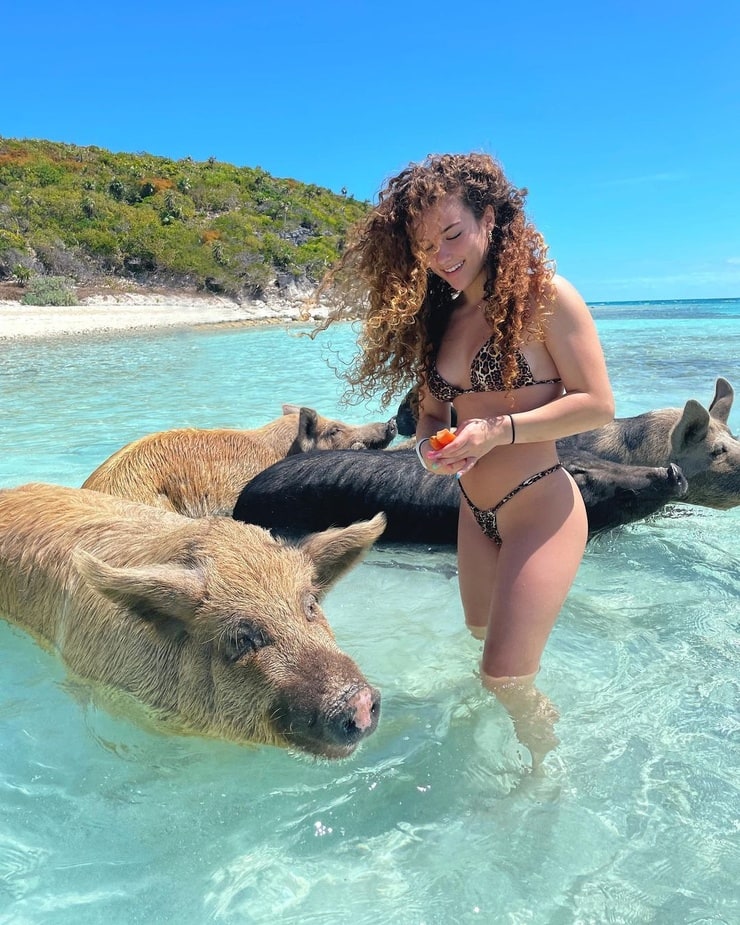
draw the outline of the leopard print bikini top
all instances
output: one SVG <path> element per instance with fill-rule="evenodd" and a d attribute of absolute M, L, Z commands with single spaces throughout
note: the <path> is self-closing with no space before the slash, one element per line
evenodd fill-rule
<path fill-rule="evenodd" d="M 501 354 L 493 348 L 493 335 L 480 348 L 471 362 L 470 376 L 471 388 L 461 388 L 450 383 L 440 376 L 434 361 L 430 367 L 427 378 L 427 385 L 432 395 L 439 401 L 451 402 L 460 395 L 473 392 L 504 391 L 502 360 Z M 552 384 L 561 382 L 561 378 L 554 378 L 535 380 L 528 362 L 520 350 L 516 350 L 518 372 L 512 385 L 513 389 L 542 384 Z"/>

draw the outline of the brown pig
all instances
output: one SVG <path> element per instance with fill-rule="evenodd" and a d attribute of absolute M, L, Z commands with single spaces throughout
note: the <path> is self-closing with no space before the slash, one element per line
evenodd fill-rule
<path fill-rule="evenodd" d="M 385 516 L 312 535 L 296 545 L 276 540 L 264 529 L 223 518 L 192 519 L 92 491 L 41 484 L 32 484 L 0 491 L 0 613 L 58 652 L 72 672 L 109 690 L 125 692 L 174 730 L 245 742 L 292 748 L 331 759 L 348 756 L 377 726 L 380 696 L 349 656 L 340 650 L 319 603 L 330 587 L 365 554 L 384 529 Z"/>
<path fill-rule="evenodd" d="M 285 404 L 281 417 L 258 428 L 250 430 L 222 429 L 175 429 L 151 434 L 126 445 L 99 466 L 85 481 L 82 487 L 145 503 L 192 517 L 212 515 L 229 517 L 244 485 L 259 472 L 286 456 L 313 450 L 344 449 L 384 449 L 397 435 L 395 419 L 361 425 L 351 425 L 323 417 L 311 408 Z"/>

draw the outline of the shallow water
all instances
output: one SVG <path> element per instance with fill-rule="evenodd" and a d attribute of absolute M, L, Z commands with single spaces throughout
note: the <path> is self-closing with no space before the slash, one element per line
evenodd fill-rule
<path fill-rule="evenodd" d="M 66 925 L 150 923 L 396 923 L 400 925 L 630 923 L 734 923 L 739 921 L 738 627 L 740 623 L 740 511 L 717 512 L 677 505 L 666 515 L 593 540 L 545 654 L 539 684 L 559 708 L 558 745 L 536 777 L 503 709 L 482 691 L 476 676 L 479 647 L 463 629 L 452 552 L 395 547 L 377 549 L 330 593 L 324 607 L 341 643 L 384 694 L 379 730 L 349 760 L 332 764 L 269 748 L 247 748 L 205 739 L 163 735 L 109 711 L 85 685 L 71 682 L 59 660 L 14 627 L 0 620 L 0 923 Z M 353 350 L 350 327 L 311 340 L 274 328 L 180 332 L 0 345 L 0 486 L 38 480 L 76 486 L 113 451 L 137 436 L 177 425 L 255 427 L 279 415 L 281 402 L 299 402 L 354 422 L 390 416 L 376 407 L 340 405 L 342 385 L 329 367 Z M 739 385 L 740 302 L 594 307 L 622 416 L 695 398 L 708 405 L 718 374 Z M 737 433 L 738 408 L 729 422 Z"/>

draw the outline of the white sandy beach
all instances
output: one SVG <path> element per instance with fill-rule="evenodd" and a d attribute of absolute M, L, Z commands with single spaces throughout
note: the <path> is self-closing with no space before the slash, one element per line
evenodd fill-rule
<path fill-rule="evenodd" d="M 266 324 L 279 322 L 292 323 L 300 321 L 301 298 L 273 299 L 268 301 L 244 301 L 240 303 L 223 297 L 195 294 L 153 294 L 141 292 L 97 295 L 81 300 L 78 305 L 59 307 L 24 305 L 17 301 L 0 300 L 0 341 L 63 336 L 164 327 L 185 327 L 208 324 Z M 320 309 L 311 313 L 312 319 L 320 317 Z"/>

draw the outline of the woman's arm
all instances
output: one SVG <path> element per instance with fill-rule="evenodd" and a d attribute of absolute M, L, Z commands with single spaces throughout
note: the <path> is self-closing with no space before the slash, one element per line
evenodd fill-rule
<path fill-rule="evenodd" d="M 418 415 L 416 431 L 416 442 L 417 454 L 422 465 L 427 469 L 431 469 L 431 460 L 427 459 L 427 454 L 431 448 L 428 441 L 429 437 L 441 429 L 450 427 L 451 421 L 451 404 L 437 400 L 428 390 L 424 381 L 418 391 Z"/>

